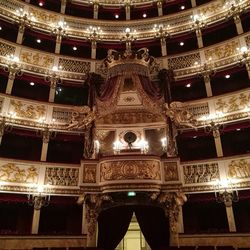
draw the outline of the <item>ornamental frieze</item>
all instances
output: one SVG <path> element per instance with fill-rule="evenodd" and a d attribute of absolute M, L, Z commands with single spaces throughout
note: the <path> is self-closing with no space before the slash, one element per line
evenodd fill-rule
<path fill-rule="evenodd" d="M 98 123 L 103 124 L 128 124 L 145 123 L 149 123 L 162 122 L 163 120 L 162 116 L 158 114 L 148 113 L 150 112 L 142 112 L 144 111 L 139 112 L 131 111 L 124 111 L 124 112 L 109 114 L 105 116 L 98 119 Z"/>
<path fill-rule="evenodd" d="M 229 113 L 234 112 L 245 109 L 250 107 L 250 91 L 246 91 L 246 92 L 235 95 L 229 97 L 221 98 L 217 99 L 216 103 L 215 104 L 216 111 L 222 112 L 225 113 Z"/>
<path fill-rule="evenodd" d="M 9 113 L 16 113 L 14 114 L 18 117 L 32 119 L 40 119 L 45 117 L 46 109 L 44 105 L 38 105 L 28 104 L 21 101 L 15 100 L 11 100 L 10 103 L 11 104 L 10 106 Z"/>
<path fill-rule="evenodd" d="M 178 173 L 178 167 L 177 162 L 164 162 L 164 177 L 165 181 L 177 181 L 179 180 Z"/>
<path fill-rule="evenodd" d="M 205 163 L 203 164 L 185 165 L 183 166 L 184 182 L 185 184 L 204 183 L 214 181 L 218 179 L 219 179 L 219 172 L 218 163 Z"/>
<path fill-rule="evenodd" d="M 0 56 L 6 56 L 11 55 L 15 53 L 15 47 L 6 43 L 2 42 L 0 42 Z"/>
<path fill-rule="evenodd" d="M 79 168 L 73 168 L 53 167 L 48 167 L 46 168 L 45 179 L 45 184 L 47 184 L 55 186 L 76 186 L 78 185 L 79 175 Z"/>
<path fill-rule="evenodd" d="M 233 160 L 229 163 L 228 167 L 227 172 L 228 177 L 233 178 L 250 178 L 250 159 L 240 159 L 238 160 Z"/>
<path fill-rule="evenodd" d="M 18 165 L 13 163 L 8 163 L 0 166 L 0 181 L 8 182 L 25 183 L 37 183 L 38 177 L 38 171 L 37 167 L 33 166 Z"/>
<path fill-rule="evenodd" d="M 50 12 L 30 7 L 29 8 L 29 12 L 32 13 L 36 20 L 42 23 L 47 23 L 45 24 L 51 25 L 57 23 L 59 20 L 59 16 L 57 14 L 53 14 Z"/>
<path fill-rule="evenodd" d="M 239 49 L 240 45 L 238 40 L 234 40 L 229 42 L 210 48 L 212 49 L 206 49 L 205 52 L 205 57 L 208 62 L 211 57 L 214 61 L 218 60 L 232 56 L 234 56 L 236 53 L 238 47 Z"/>
<path fill-rule="evenodd" d="M 22 62 L 29 64 L 35 65 L 46 68 L 52 68 L 52 67 L 54 63 L 54 57 L 50 55 L 43 53 L 33 52 L 35 51 L 29 51 L 22 49 L 20 54 L 20 58 Z"/>
<path fill-rule="evenodd" d="M 96 165 L 94 164 L 84 164 L 83 169 L 83 183 L 96 183 Z"/>
<path fill-rule="evenodd" d="M 113 161 L 102 163 L 100 165 L 100 178 L 101 182 L 107 181 L 124 180 L 159 180 L 161 179 L 160 168 L 160 162 L 153 160 L 127 160 L 121 161 L 123 160 L 119 161 Z"/>

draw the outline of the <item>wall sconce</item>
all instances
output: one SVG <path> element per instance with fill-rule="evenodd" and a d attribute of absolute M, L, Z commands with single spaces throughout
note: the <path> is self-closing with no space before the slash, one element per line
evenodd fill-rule
<path fill-rule="evenodd" d="M 202 63 L 202 65 L 197 62 L 195 62 L 194 66 L 198 68 L 197 69 L 198 73 L 197 72 L 198 77 L 204 78 L 204 80 L 210 80 L 210 76 L 214 76 L 216 72 L 214 65 L 212 62 L 212 58 L 209 58 L 209 61 L 204 63 L 203 65 Z"/>
<path fill-rule="evenodd" d="M 147 141 L 143 139 L 142 139 L 139 144 L 140 145 L 141 153 L 143 154 L 147 154 L 149 150 L 149 146 L 148 141 Z"/>
<path fill-rule="evenodd" d="M 101 31 L 100 27 L 89 26 L 91 27 L 87 28 L 86 33 L 87 31 L 87 39 L 92 42 L 93 45 L 95 45 L 97 41 L 101 40 L 102 30 Z"/>
<path fill-rule="evenodd" d="M 114 154 L 119 154 L 121 150 L 122 146 L 122 143 L 120 141 L 116 140 L 113 144 L 113 148 Z"/>
<path fill-rule="evenodd" d="M 232 206 L 232 202 L 238 202 L 239 200 L 238 192 L 233 186 L 233 180 L 229 179 L 225 179 L 223 180 L 217 180 L 215 183 L 215 196 L 216 202 L 225 204 L 225 206 Z"/>
<path fill-rule="evenodd" d="M 7 55 L 6 58 L 6 64 L 3 68 L 5 72 L 9 72 L 9 79 L 14 80 L 15 76 L 20 76 L 22 75 L 21 66 L 21 62 L 20 64 L 19 59 L 16 55 L 15 57 L 12 53 L 12 55 Z"/>
<path fill-rule="evenodd" d="M 241 0 L 227 0 L 226 2 L 225 0 L 225 5 L 222 7 L 225 9 L 226 13 L 226 18 L 231 18 L 232 16 L 235 20 L 238 19 L 239 19 L 240 14 L 243 10 L 243 9 L 240 4 L 241 4 Z"/>
<path fill-rule="evenodd" d="M 200 33 L 201 29 L 205 27 L 206 26 L 205 17 L 203 14 L 196 14 L 191 16 L 192 21 L 191 30 L 195 31 L 199 33 Z"/>
<path fill-rule="evenodd" d="M 62 79 L 61 78 L 60 73 L 57 66 L 53 66 L 52 69 L 53 70 L 50 70 L 44 78 L 46 82 L 50 82 L 51 89 L 52 88 L 56 88 L 57 84 L 61 84 L 62 83 Z"/>
<path fill-rule="evenodd" d="M 169 28 L 170 26 L 169 25 L 165 28 L 162 24 L 156 25 L 158 24 L 155 24 L 153 30 L 155 33 L 155 38 L 165 39 L 170 37 Z"/>
<path fill-rule="evenodd" d="M 68 27 L 66 23 L 66 22 L 59 21 L 57 24 L 58 25 L 53 25 L 52 29 L 51 34 L 56 36 L 56 42 L 59 43 L 60 43 L 63 37 L 67 37 L 67 33 L 66 31 Z"/>
<path fill-rule="evenodd" d="M 240 66 L 247 65 L 249 68 L 250 64 L 250 55 L 249 50 L 246 46 L 242 46 L 244 47 L 238 48 L 237 49 L 239 52 L 239 57 L 238 62 L 239 60 L 238 65 Z"/>
<path fill-rule="evenodd" d="M 19 31 L 23 33 L 25 29 L 25 27 L 29 27 L 30 29 L 32 26 L 32 22 L 36 21 L 35 20 L 35 18 L 31 12 L 31 14 L 27 12 L 22 8 L 18 9 L 20 10 L 16 10 L 16 13 L 18 17 L 19 29 Z"/>
<path fill-rule="evenodd" d="M 125 30 L 125 35 L 119 40 L 124 41 L 125 41 L 126 45 L 126 52 L 129 54 L 131 54 L 131 43 L 136 40 L 135 34 L 136 36 L 136 30 L 134 30 L 132 31 L 128 26 Z"/>
<path fill-rule="evenodd" d="M 162 149 L 163 152 L 167 152 L 167 138 L 165 137 L 161 139 Z"/>
<path fill-rule="evenodd" d="M 214 137 L 215 138 L 216 138 L 220 137 L 220 133 L 224 130 L 224 124 L 215 123 L 214 121 L 211 121 L 209 125 L 204 127 L 204 131 L 209 134 L 210 133 L 212 133 Z"/>
<path fill-rule="evenodd" d="M 36 186 L 31 189 L 33 189 L 28 195 L 28 203 L 30 206 L 34 206 L 35 211 L 36 210 L 40 210 L 43 207 L 45 207 L 49 205 L 50 201 L 50 195 L 48 192 L 48 187 L 43 185 L 36 185 Z"/>

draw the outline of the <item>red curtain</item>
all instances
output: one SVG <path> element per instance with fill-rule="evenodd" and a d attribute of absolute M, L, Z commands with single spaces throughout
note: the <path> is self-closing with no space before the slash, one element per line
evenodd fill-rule
<path fill-rule="evenodd" d="M 167 218 L 166 219 L 164 211 L 162 208 L 151 206 L 136 206 L 134 210 L 135 210 L 135 214 L 140 227 L 143 234 L 147 242 L 151 248 L 153 250 L 161 250 L 168 249 L 169 245 L 169 222 Z"/>
<path fill-rule="evenodd" d="M 112 208 L 102 211 L 98 218 L 98 247 L 99 247 L 105 250 L 114 250 L 123 238 L 127 231 L 132 217 L 133 212 L 132 207 L 128 206 L 119 206 L 121 207 L 116 207 Z"/>

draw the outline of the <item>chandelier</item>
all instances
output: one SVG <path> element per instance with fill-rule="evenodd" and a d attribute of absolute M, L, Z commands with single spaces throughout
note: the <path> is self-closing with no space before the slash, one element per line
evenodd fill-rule
<path fill-rule="evenodd" d="M 36 210 L 40 210 L 43 207 L 45 207 L 49 205 L 50 201 L 50 195 L 48 191 L 48 186 L 45 187 L 44 185 L 37 185 L 31 189 L 33 190 L 29 192 L 28 197 L 28 203 L 30 206 L 34 206 L 35 211 Z"/>

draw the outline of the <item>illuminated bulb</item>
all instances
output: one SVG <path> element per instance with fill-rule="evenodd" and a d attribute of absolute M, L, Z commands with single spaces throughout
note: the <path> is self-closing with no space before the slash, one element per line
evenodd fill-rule
<path fill-rule="evenodd" d="M 30 86 L 34 86 L 36 84 L 34 82 L 30 82 Z"/>
<path fill-rule="evenodd" d="M 73 50 L 76 51 L 77 49 L 76 45 L 75 47 L 74 45 Z"/>
<path fill-rule="evenodd" d="M 41 43 L 41 39 L 37 39 L 36 41 L 37 43 Z"/>
<path fill-rule="evenodd" d="M 130 33 L 131 29 L 130 31 L 130 28 L 126 28 L 125 31 L 126 33 Z"/>
<path fill-rule="evenodd" d="M 224 76 L 226 77 L 224 78 L 229 79 L 230 77 L 230 75 L 228 74 Z"/>
<path fill-rule="evenodd" d="M 44 191 L 44 187 L 40 185 L 37 187 L 37 189 L 38 193 L 42 193 Z"/>
<path fill-rule="evenodd" d="M 179 8 L 182 10 L 186 9 L 185 8 L 185 6 L 183 5 Z"/>
<path fill-rule="evenodd" d="M 243 53 L 248 51 L 247 47 L 244 46 L 240 48 L 240 51 Z"/>
<path fill-rule="evenodd" d="M 180 42 L 179 44 L 180 46 L 184 46 L 184 42 Z"/>
<path fill-rule="evenodd" d="M 2 28 L 0 25 L 0 30 L 1 32 Z"/>
<path fill-rule="evenodd" d="M 136 192 L 132 191 L 129 191 L 127 194 L 128 197 L 132 197 L 136 196 Z"/>
<path fill-rule="evenodd" d="M 58 67 L 57 66 L 53 66 L 52 69 L 54 71 L 58 71 Z"/>
<path fill-rule="evenodd" d="M 115 18 L 118 19 L 119 17 L 119 15 L 117 14 L 115 14 Z"/>
<path fill-rule="evenodd" d="M 43 6 L 43 2 L 39 2 L 39 6 L 42 7 Z"/>
<path fill-rule="evenodd" d="M 145 12 L 143 15 L 143 18 L 146 18 L 147 16 L 147 14 Z"/>
<path fill-rule="evenodd" d="M 191 84 L 189 83 L 185 85 L 188 89 L 189 88 L 191 87 Z"/>

